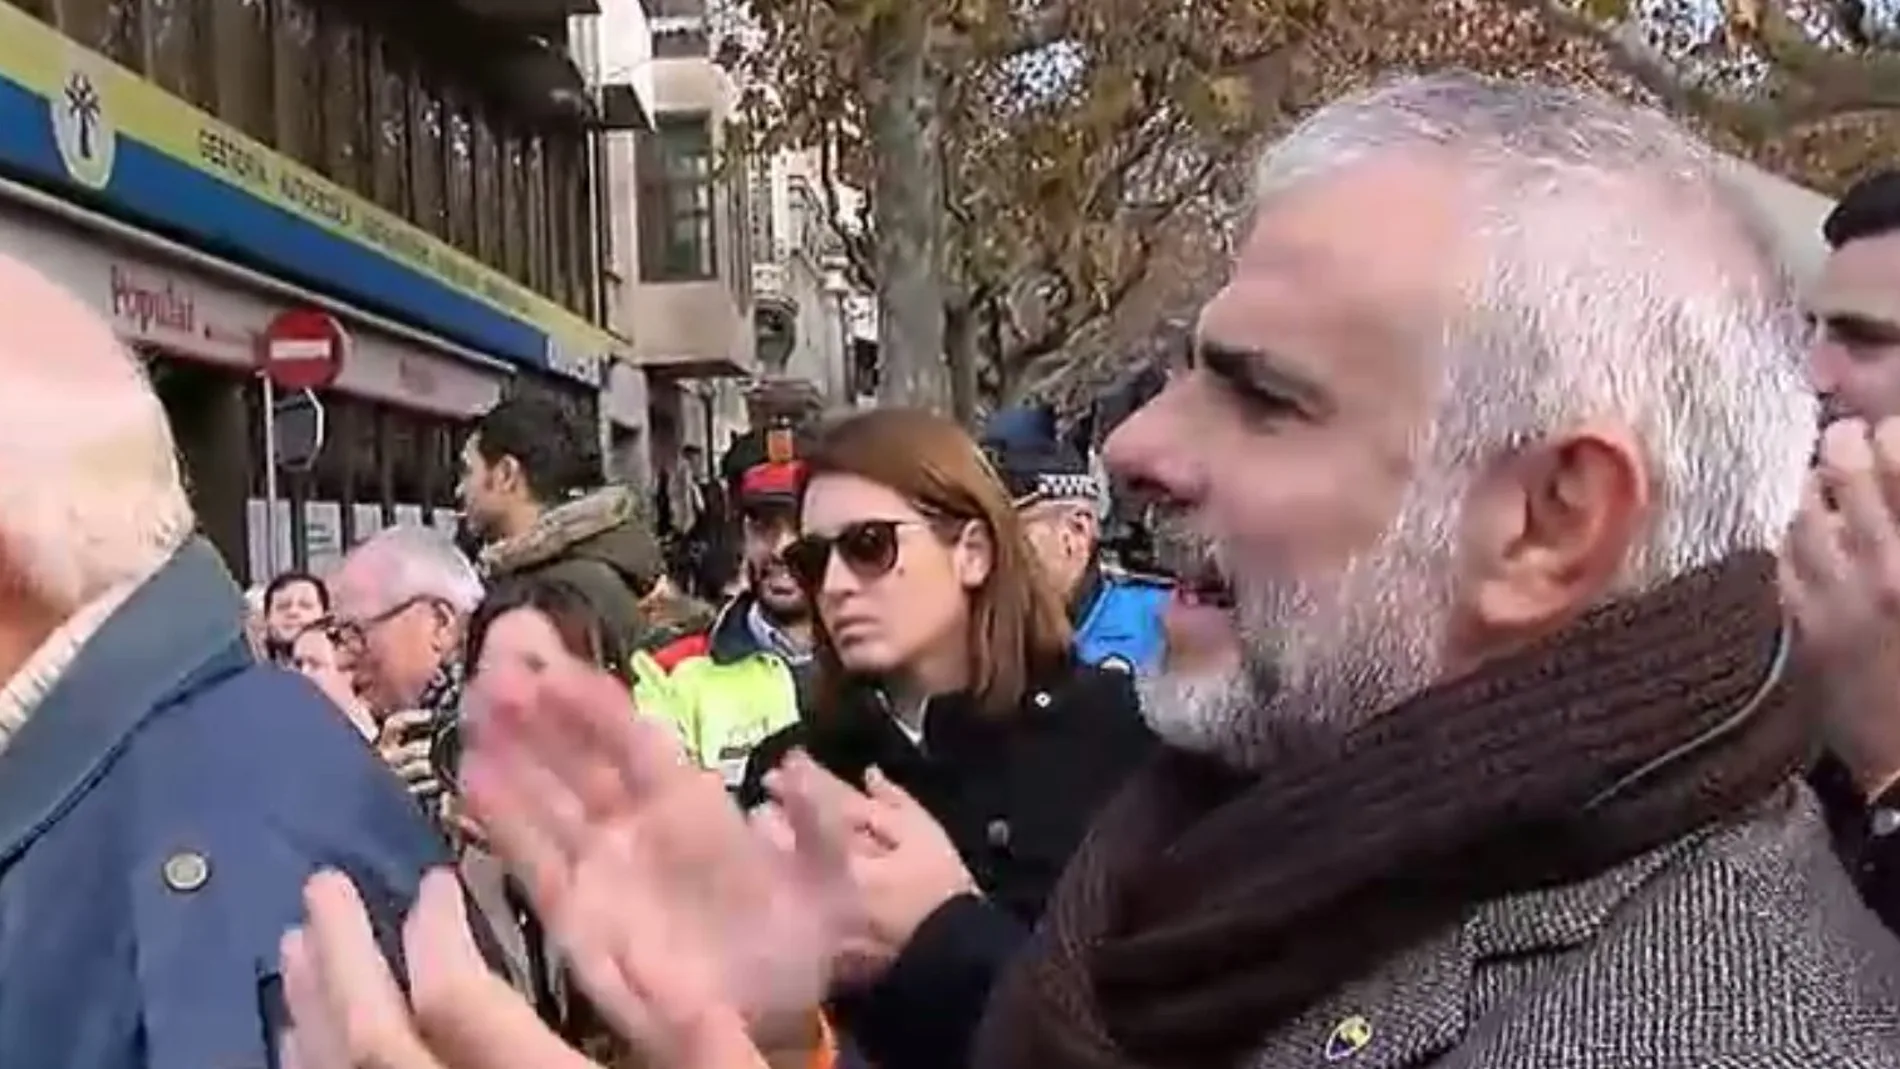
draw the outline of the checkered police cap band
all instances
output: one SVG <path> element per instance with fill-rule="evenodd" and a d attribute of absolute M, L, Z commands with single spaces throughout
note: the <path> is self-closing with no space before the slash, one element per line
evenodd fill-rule
<path fill-rule="evenodd" d="M 1085 474 L 1042 474 L 1037 477 L 1035 497 L 1040 500 L 1059 500 L 1092 499 L 1098 497 L 1098 482 L 1093 476 Z"/>

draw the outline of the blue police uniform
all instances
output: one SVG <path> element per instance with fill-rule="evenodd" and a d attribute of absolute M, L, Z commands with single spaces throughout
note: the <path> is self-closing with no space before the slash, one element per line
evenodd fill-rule
<path fill-rule="evenodd" d="M 1098 569 L 1099 578 L 1073 613 L 1076 654 L 1085 663 L 1146 674 L 1158 669 L 1165 648 L 1162 618 L 1171 594 L 1169 585 L 1163 580 Z"/>
<path fill-rule="evenodd" d="M 1162 619 L 1171 589 L 1166 581 L 1106 569 L 1097 561 L 1091 561 L 1070 601 L 1070 618 L 1075 634 L 1075 652 L 1081 663 L 1145 674 L 1159 667 L 1165 645 Z M 1056 500 L 1099 504 L 1100 488 L 1085 459 L 1066 446 L 1052 440 L 1008 442 L 993 426 L 987 448 L 1018 509 Z"/>
<path fill-rule="evenodd" d="M 352 725 L 306 680 L 254 661 L 242 640 L 242 600 L 214 549 L 195 539 L 111 615 L 0 752 L 0 1066 L 14 1069 L 266 1069 L 279 1063 L 274 1043 L 285 1023 L 277 960 L 280 935 L 300 921 L 302 884 L 320 868 L 339 869 L 356 880 L 386 951 L 395 951 L 401 921 L 427 868 L 451 863 L 445 845 Z"/>

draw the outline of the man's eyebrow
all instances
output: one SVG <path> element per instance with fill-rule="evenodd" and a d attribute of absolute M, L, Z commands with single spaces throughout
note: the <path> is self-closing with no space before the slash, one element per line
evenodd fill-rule
<path fill-rule="evenodd" d="M 1849 333 L 1862 338 L 1884 341 L 1900 341 L 1900 324 L 1886 317 L 1868 313 L 1843 309 L 1829 310 L 1817 309 L 1809 313 L 1812 319 L 1833 331 Z"/>
<path fill-rule="evenodd" d="M 1335 400 L 1327 390 L 1309 376 L 1289 366 L 1286 361 L 1263 349 L 1250 348 L 1211 339 L 1200 339 L 1195 344 L 1194 363 L 1221 378 L 1243 388 L 1274 395 L 1292 403 L 1311 417 L 1322 418 L 1331 415 L 1336 409 Z"/>

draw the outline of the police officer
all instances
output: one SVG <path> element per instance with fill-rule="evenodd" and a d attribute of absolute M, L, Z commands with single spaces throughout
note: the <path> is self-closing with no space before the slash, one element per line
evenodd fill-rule
<path fill-rule="evenodd" d="M 1162 615 L 1170 593 L 1167 581 L 1112 569 L 1103 562 L 1100 551 L 1099 482 L 1078 452 L 1052 441 L 1004 444 L 991 439 L 991 454 L 1024 522 L 1026 533 L 1045 570 L 1067 597 L 1079 660 L 1085 663 L 1143 674 L 1157 667 L 1163 651 Z"/>

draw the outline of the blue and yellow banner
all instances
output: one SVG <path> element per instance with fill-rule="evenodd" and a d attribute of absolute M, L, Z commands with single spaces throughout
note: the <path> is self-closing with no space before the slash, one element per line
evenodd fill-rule
<path fill-rule="evenodd" d="M 11 170 L 43 184 L 89 193 L 128 219 L 141 220 L 199 239 L 211 250 L 228 249 L 297 282 L 349 299 L 513 363 L 597 383 L 617 343 L 614 336 L 547 298 L 58 33 L 17 7 L 0 1 L 0 171 Z"/>

